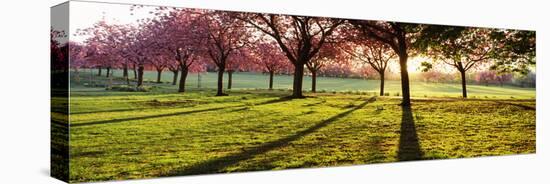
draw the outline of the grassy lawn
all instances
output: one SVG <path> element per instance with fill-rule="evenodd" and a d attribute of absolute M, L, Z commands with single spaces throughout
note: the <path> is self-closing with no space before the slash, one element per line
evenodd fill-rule
<path fill-rule="evenodd" d="M 363 93 L 306 93 L 307 99 L 289 99 L 284 97 L 291 93 L 285 90 L 255 90 L 243 88 L 260 88 L 266 85 L 262 77 L 267 76 L 245 77 L 253 74 L 237 74 L 235 78 L 234 86 L 241 89 L 229 92 L 230 96 L 214 97 L 215 92 L 211 89 L 193 90 L 184 94 L 175 93 L 175 87 L 163 83 L 160 89 L 150 92 L 120 92 L 106 91 L 101 88 L 87 88 L 75 86 L 71 89 L 70 162 L 70 178 L 72 182 L 155 177 L 205 173 L 215 173 L 312 167 L 318 167 L 391 162 L 407 160 L 455 158 L 531 153 L 535 153 L 535 110 L 534 89 L 488 87 L 470 85 L 470 94 L 481 98 L 466 100 L 451 98 L 415 98 L 411 109 L 401 108 L 399 96 L 378 97 Z M 377 91 L 377 81 L 323 78 L 318 81 L 320 89 L 330 86 L 336 91 L 355 90 Z M 442 84 L 413 84 L 411 91 L 416 96 L 423 97 L 422 93 L 437 89 L 434 96 L 459 96 L 460 91 Z M 290 86 L 291 79 L 277 76 L 275 84 L 277 88 L 285 89 Z M 213 73 L 203 77 L 204 87 L 213 85 Z M 399 91 L 397 82 L 392 81 L 387 84 L 389 91 Z M 196 75 L 190 75 L 190 86 L 196 86 Z M 147 73 L 147 79 L 155 79 L 154 73 Z M 172 79 L 167 71 L 166 80 Z M 480 96 L 488 96 L 487 100 Z"/>
<path fill-rule="evenodd" d="M 379 80 L 350 79 L 327 77 L 318 77 L 317 84 L 317 91 L 324 92 L 370 92 L 378 94 L 379 88 Z M 499 87 L 501 86 L 489 86 L 470 84 L 467 86 L 469 98 L 490 99 L 509 99 L 513 98 L 530 99 L 535 99 L 535 88 L 524 88 L 509 86 Z M 416 97 L 461 97 L 461 87 L 459 83 L 453 84 L 438 83 L 416 82 L 412 81 L 410 86 L 411 88 L 411 96 Z M 264 75 L 255 73 L 233 73 L 233 89 L 266 89 L 268 86 L 268 75 Z M 292 89 L 292 76 L 284 75 L 277 75 L 274 80 L 274 89 Z M 217 73 L 203 73 L 201 76 L 201 88 L 216 88 L 217 82 Z M 392 96 L 399 96 L 401 92 L 401 88 L 400 81 L 392 80 L 387 80 L 385 86 L 385 91 Z M 188 75 L 187 83 L 188 89 L 197 88 L 198 79 L 196 73 L 192 73 Z M 146 71 L 144 75 L 144 79 L 150 81 L 156 81 L 157 74 L 153 71 Z M 168 83 L 172 82 L 173 74 L 170 72 L 163 72 L 162 77 L 163 82 Z M 305 90 L 310 90 L 311 86 L 311 78 L 305 75 L 303 83 Z M 88 70 L 84 70 L 85 73 L 81 74 L 82 83 L 87 82 L 91 76 Z M 166 85 L 164 87 L 175 91 L 177 86 Z M 122 71 L 116 69 L 114 76 L 122 76 Z M 224 85 L 227 85 L 227 76 L 224 76 Z M 132 71 L 129 75 L 133 77 Z M 94 70 L 91 72 L 98 72 Z"/>

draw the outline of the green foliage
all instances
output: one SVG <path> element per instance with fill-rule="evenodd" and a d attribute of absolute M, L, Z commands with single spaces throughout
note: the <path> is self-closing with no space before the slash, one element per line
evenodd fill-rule
<path fill-rule="evenodd" d="M 536 31 L 512 30 L 497 30 L 499 31 L 494 31 L 491 35 L 492 38 L 499 41 L 502 46 L 500 48 L 498 52 L 494 52 L 492 56 L 497 60 L 491 65 L 491 69 L 498 71 L 500 73 L 509 73 L 514 72 L 519 73 L 525 75 L 529 73 L 536 64 Z"/>
<path fill-rule="evenodd" d="M 514 72 L 523 74 L 527 74 L 536 65 L 536 33 L 533 31 L 480 28 L 452 26 L 432 25 L 423 25 L 412 46 L 418 53 L 440 60 L 454 60 L 454 62 L 462 60 L 469 60 L 473 62 L 487 62 L 491 60 L 490 65 L 490 69 L 498 71 L 500 73 L 510 73 Z M 467 62 L 461 65 L 468 65 Z M 458 67 L 468 67 L 456 65 Z M 486 49 L 489 52 L 485 53 Z"/>
<path fill-rule="evenodd" d="M 426 72 L 430 71 L 433 67 L 433 64 L 429 62 L 424 61 L 422 62 L 421 63 L 421 70 L 422 72 Z"/>

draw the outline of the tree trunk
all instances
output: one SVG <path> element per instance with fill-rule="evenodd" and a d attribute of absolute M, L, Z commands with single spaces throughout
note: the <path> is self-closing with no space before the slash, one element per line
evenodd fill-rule
<path fill-rule="evenodd" d="M 79 84 L 80 84 L 80 77 L 78 68 L 74 68 L 75 78 L 76 83 Z"/>
<path fill-rule="evenodd" d="M 144 67 L 143 65 L 139 65 L 137 71 L 137 87 L 141 87 L 143 85 L 143 81 Z"/>
<path fill-rule="evenodd" d="M 225 94 L 223 92 L 223 76 L 225 68 L 221 67 L 219 67 L 218 74 L 217 88 L 217 92 L 216 96 L 225 96 Z"/>
<path fill-rule="evenodd" d="M 273 90 L 273 85 L 274 71 L 270 71 L 269 74 L 269 90 Z"/>
<path fill-rule="evenodd" d="M 137 79 L 138 78 L 137 75 L 136 67 L 134 65 L 133 69 L 134 79 Z"/>
<path fill-rule="evenodd" d="M 109 67 L 108 66 L 107 71 L 106 77 L 108 77 L 109 79 L 111 72 L 110 73 L 111 69 L 110 67 Z"/>
<path fill-rule="evenodd" d="M 126 64 L 123 69 L 123 76 L 124 78 L 128 78 L 128 67 Z"/>
<path fill-rule="evenodd" d="M 400 69 L 401 75 L 402 95 L 402 106 L 409 106 L 411 105 L 410 100 L 410 96 L 409 77 L 407 67 L 408 53 L 407 55 L 406 50 L 404 50 L 400 52 L 399 57 Z"/>
<path fill-rule="evenodd" d="M 304 69 L 304 65 L 303 63 L 301 64 L 294 65 L 295 68 L 294 69 L 293 88 L 293 92 L 292 97 L 297 98 L 303 98 L 302 89 L 303 75 Z"/>
<path fill-rule="evenodd" d="M 379 75 L 380 73 L 380 96 L 384 96 L 384 90 L 385 76 L 384 72 L 380 72 Z"/>
<path fill-rule="evenodd" d="M 177 84 L 177 80 L 179 72 L 179 70 L 174 70 L 172 71 L 173 73 L 173 78 L 172 85 L 176 85 Z"/>
<path fill-rule="evenodd" d="M 130 83 L 128 75 L 128 66 L 129 65 L 125 64 L 123 70 L 123 77 L 126 81 L 127 85 L 131 84 Z"/>
<path fill-rule="evenodd" d="M 98 72 L 97 76 L 101 76 L 102 74 L 102 68 L 100 67 L 98 67 Z"/>
<path fill-rule="evenodd" d="M 199 88 L 200 90 L 201 86 L 201 74 L 199 71 L 197 74 L 197 88 Z"/>
<path fill-rule="evenodd" d="M 111 72 L 113 71 L 110 71 L 110 68 L 107 68 L 107 73 L 108 83 L 107 88 L 111 89 L 112 87 L 113 80 L 112 79 L 112 74 Z"/>
<path fill-rule="evenodd" d="M 188 69 L 184 67 L 181 67 L 182 72 L 181 73 L 180 82 L 178 92 L 185 92 L 185 88 L 186 80 L 188 73 Z M 176 72 L 174 76 L 177 76 L 177 74 Z"/>
<path fill-rule="evenodd" d="M 233 70 L 230 70 L 226 73 L 228 73 L 228 84 L 227 89 L 231 89 L 232 87 L 232 78 Z"/>
<path fill-rule="evenodd" d="M 311 88 L 313 93 L 316 93 L 316 78 L 317 74 L 315 73 L 318 71 L 314 70 L 310 70 L 312 74 L 312 88 Z"/>
<path fill-rule="evenodd" d="M 465 72 L 466 74 L 465 70 L 459 70 L 459 71 L 461 75 L 462 92 L 462 94 L 463 98 L 467 98 L 466 80 L 466 76 Z"/>
<path fill-rule="evenodd" d="M 157 70 L 157 79 L 156 83 L 161 83 L 161 80 L 162 70 Z"/>

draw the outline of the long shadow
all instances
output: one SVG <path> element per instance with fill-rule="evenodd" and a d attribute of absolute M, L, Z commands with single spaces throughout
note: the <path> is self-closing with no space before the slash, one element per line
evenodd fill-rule
<path fill-rule="evenodd" d="M 364 161 L 366 161 L 368 163 L 378 163 L 383 162 L 383 160 L 387 157 L 382 149 L 382 144 L 385 138 L 383 136 L 375 135 L 376 136 L 371 136 L 368 138 L 367 145 L 369 147 L 368 152 L 368 159 Z"/>
<path fill-rule="evenodd" d="M 185 175 L 198 174 L 215 173 L 229 166 L 233 165 L 237 163 L 251 158 L 257 155 L 263 154 L 269 151 L 288 145 L 289 143 L 314 132 L 319 129 L 326 126 L 335 121 L 357 110 L 362 108 L 376 99 L 373 97 L 361 104 L 353 108 L 320 122 L 309 128 L 295 133 L 295 134 L 276 140 L 268 142 L 256 147 L 246 149 L 239 153 L 209 160 L 187 167 L 171 172 L 161 175 L 164 176 L 174 176 Z"/>
<path fill-rule="evenodd" d="M 258 103 L 253 105 L 268 105 L 270 104 L 283 102 L 293 100 L 293 98 L 287 97 L 282 97 L 275 99 L 266 101 L 264 102 Z"/>
<path fill-rule="evenodd" d="M 118 109 L 106 110 L 90 111 L 74 112 L 70 112 L 70 115 L 87 114 L 96 113 L 113 112 L 123 112 L 128 111 L 141 110 L 145 110 L 145 108 L 136 108 L 138 109 L 134 108 L 129 108 L 131 109 Z"/>
<path fill-rule="evenodd" d="M 64 128 L 68 128 L 69 126 L 70 125 L 66 122 L 61 121 L 57 120 L 53 120 L 53 119 L 49 122 L 51 122 L 51 124 L 60 126 Z"/>
<path fill-rule="evenodd" d="M 247 106 L 256 106 L 267 105 L 277 103 L 288 101 L 292 100 L 294 98 L 285 97 L 281 97 L 279 98 L 258 103 L 249 105 L 242 105 L 246 107 L 243 107 L 239 108 L 229 111 L 230 112 L 236 112 L 249 110 L 249 107 Z"/>
<path fill-rule="evenodd" d="M 165 117 L 172 116 L 189 114 L 196 113 L 212 111 L 220 110 L 230 108 L 243 107 L 247 105 L 236 105 L 234 106 L 227 106 L 212 108 L 207 109 L 195 110 L 180 112 L 153 115 L 136 117 L 117 119 L 104 120 L 100 121 L 89 122 L 85 123 L 71 124 L 70 127 L 78 127 L 95 125 L 106 124 L 124 122 L 124 121 L 141 120 L 148 119 Z M 281 98 L 255 104 L 253 105 L 264 105 L 282 102 L 287 101 L 293 99 L 284 97 L 282 98 Z M 239 109 L 242 110 L 244 109 Z"/>
<path fill-rule="evenodd" d="M 105 120 L 101 121 L 97 121 L 85 123 L 71 124 L 70 127 L 77 127 L 95 125 L 105 124 L 122 122 L 126 121 L 139 120 L 149 119 L 156 118 L 171 116 L 182 115 L 196 113 L 212 111 L 224 109 L 229 108 L 242 106 L 243 105 L 240 105 L 236 106 L 228 106 L 205 109 L 188 111 L 171 113 L 154 115 L 146 116 L 135 117 L 118 119 Z"/>
<path fill-rule="evenodd" d="M 496 103 L 505 105 L 509 105 L 519 107 L 524 109 L 525 110 L 529 110 L 536 111 L 536 107 L 534 107 L 526 105 L 513 103 L 505 102 L 495 101 Z"/>
<path fill-rule="evenodd" d="M 402 106 L 402 117 L 400 133 L 400 137 L 398 153 L 398 160 L 402 161 L 417 160 L 422 159 L 422 154 L 420 150 L 420 147 L 416 130 L 415 125 L 414 119 L 412 114 L 412 110 L 410 106 Z"/>

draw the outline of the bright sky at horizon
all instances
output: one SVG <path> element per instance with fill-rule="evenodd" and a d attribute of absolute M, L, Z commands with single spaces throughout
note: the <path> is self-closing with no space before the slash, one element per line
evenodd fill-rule
<path fill-rule="evenodd" d="M 155 16 L 149 13 L 149 12 L 155 8 L 151 6 L 145 6 L 141 8 L 134 9 L 134 11 L 131 11 L 131 5 L 126 4 L 106 3 L 87 2 L 75 1 L 70 1 L 70 29 L 71 41 L 82 42 L 87 38 L 83 36 L 74 35 L 78 29 L 82 29 L 86 28 L 91 27 L 97 22 L 103 19 L 108 23 L 119 24 L 135 24 L 139 19 L 150 18 Z"/>

